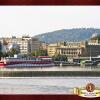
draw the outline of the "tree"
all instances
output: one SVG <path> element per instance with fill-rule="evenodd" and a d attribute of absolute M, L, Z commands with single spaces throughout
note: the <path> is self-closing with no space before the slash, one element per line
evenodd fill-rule
<path fill-rule="evenodd" d="M 47 51 L 48 50 L 36 50 L 38 51 L 34 51 L 32 52 L 32 56 L 48 56 Z"/>
<path fill-rule="evenodd" d="M 3 55 L 3 57 L 8 57 L 8 53 L 4 52 Z"/>
<path fill-rule="evenodd" d="M 20 52 L 14 48 L 11 49 L 11 50 L 7 52 L 7 55 L 13 57 L 15 55 L 13 54 L 18 54 Z"/>
<path fill-rule="evenodd" d="M 68 60 L 66 55 L 62 55 L 58 54 L 60 55 L 53 56 L 53 60 L 56 61 L 67 61 Z"/>
<path fill-rule="evenodd" d="M 3 57 L 8 57 L 8 53 L 4 52 L 1 52 L 0 50 L 0 58 Z"/>
<path fill-rule="evenodd" d="M 0 58 L 3 57 L 3 54 L 0 50 Z"/>

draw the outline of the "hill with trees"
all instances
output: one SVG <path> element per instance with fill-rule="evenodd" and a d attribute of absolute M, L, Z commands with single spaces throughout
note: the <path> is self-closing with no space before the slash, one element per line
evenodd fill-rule
<path fill-rule="evenodd" d="M 44 33 L 39 35 L 34 36 L 40 39 L 38 40 L 48 43 L 53 43 L 61 41 L 65 41 L 68 42 L 66 41 L 70 42 L 74 42 L 75 41 L 76 42 L 88 40 L 94 33 L 96 33 L 100 34 L 100 29 L 94 28 L 75 28 L 71 29 L 66 29 L 58 30 L 51 32 Z"/>

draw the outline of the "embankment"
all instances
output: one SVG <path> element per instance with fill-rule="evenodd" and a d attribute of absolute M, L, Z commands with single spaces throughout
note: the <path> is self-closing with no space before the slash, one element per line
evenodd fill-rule
<path fill-rule="evenodd" d="M 0 77 L 46 77 L 50 76 L 51 77 L 58 77 L 56 76 L 60 77 L 61 75 L 61 77 L 70 76 L 71 77 L 76 76 L 80 76 L 84 77 L 82 76 L 93 77 L 100 77 L 100 72 L 98 71 L 0 71 Z"/>

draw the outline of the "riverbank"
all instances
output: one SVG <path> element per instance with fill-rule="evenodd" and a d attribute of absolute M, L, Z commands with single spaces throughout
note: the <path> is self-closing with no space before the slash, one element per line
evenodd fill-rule
<path fill-rule="evenodd" d="M 57 67 L 53 66 L 55 67 L 41 67 L 27 68 L 23 67 L 25 68 L 0 68 L 0 71 L 11 71 L 9 72 L 14 71 L 100 71 L 100 67 L 94 66 L 83 67 L 85 66 L 82 67 L 78 66 L 69 66 L 63 67 L 55 66 Z"/>
<path fill-rule="evenodd" d="M 21 68 L 15 69 L 15 68 L 13 69 L 9 68 L 11 69 L 4 68 L 6 69 L 0 69 L 0 77 L 49 77 L 47 76 L 52 77 L 58 77 L 62 76 L 60 77 L 69 76 L 80 76 L 84 77 L 82 76 L 96 77 L 100 77 L 100 68 L 96 68 L 88 67 L 86 68 L 82 67 L 84 68 L 78 67 L 71 67 L 61 68 L 57 67 L 53 67 L 51 68 Z"/>
<path fill-rule="evenodd" d="M 81 76 L 96 77 L 100 77 L 100 72 L 96 71 L 91 72 L 93 71 L 26 71 L 28 72 L 24 71 L 20 72 L 22 71 L 12 71 L 14 72 L 7 71 L 3 71 L 1 72 L 0 73 L 0 77 L 49 77 L 47 76 L 52 77 L 63 76 L 61 77 L 66 76 Z"/>

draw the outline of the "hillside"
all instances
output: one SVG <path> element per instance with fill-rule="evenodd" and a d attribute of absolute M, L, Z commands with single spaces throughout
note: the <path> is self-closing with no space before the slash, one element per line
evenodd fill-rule
<path fill-rule="evenodd" d="M 100 34 L 100 29 L 92 28 L 76 28 L 72 29 L 66 29 L 58 30 L 51 32 L 45 33 L 38 35 L 34 36 L 40 39 L 40 41 L 43 41 L 47 43 L 53 43 L 61 41 L 69 41 L 67 42 L 73 41 L 71 42 L 75 41 L 78 42 L 76 41 L 81 41 L 88 40 L 92 35 L 92 34 L 96 33 Z"/>

